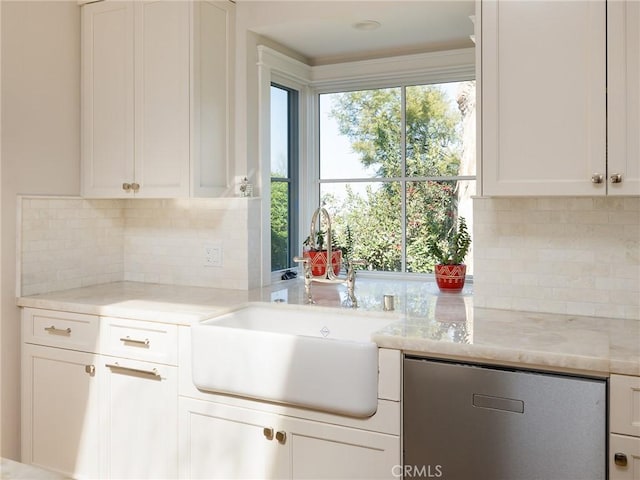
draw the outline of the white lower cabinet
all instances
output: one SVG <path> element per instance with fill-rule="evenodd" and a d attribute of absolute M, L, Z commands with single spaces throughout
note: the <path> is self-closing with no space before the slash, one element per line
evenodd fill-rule
<path fill-rule="evenodd" d="M 610 382 L 610 411 L 609 476 L 610 480 L 640 480 L 640 377 L 623 375 L 611 375 Z"/>
<path fill-rule="evenodd" d="M 70 477 L 94 479 L 100 477 L 99 440 L 99 380 L 95 373 L 98 355 L 38 345 L 23 344 L 22 355 L 22 462 L 56 471 Z"/>
<path fill-rule="evenodd" d="M 264 479 L 364 479 L 393 478 L 392 468 L 399 463 L 400 445 L 400 436 L 385 434 L 227 405 L 183 397 L 179 398 L 180 478 L 239 479 L 259 478 Z"/>
<path fill-rule="evenodd" d="M 80 479 L 177 478 L 177 415 L 178 381 L 176 360 L 177 332 L 175 325 L 164 327 L 159 323 L 116 319 L 36 309 L 23 309 L 22 378 L 22 461 Z M 174 366 L 142 360 L 146 358 L 172 359 Z M 108 333 L 114 331 L 118 334 L 114 342 Z"/>
<path fill-rule="evenodd" d="M 103 456 L 103 478 L 121 479 L 164 478 L 172 479 L 177 477 L 177 367 L 163 365 L 105 356 L 101 356 L 99 374 L 102 385 L 101 432 L 101 452 Z"/>
<path fill-rule="evenodd" d="M 245 479 L 260 478 L 265 479 L 287 478 L 286 451 L 274 440 L 276 429 L 280 426 L 275 424 L 276 416 L 268 413 L 182 397 L 179 397 L 179 406 L 180 478 L 191 479 Z M 270 433 L 264 429 L 272 429 Z"/>
<path fill-rule="evenodd" d="M 640 480 L 640 437 L 636 437 L 614 434 L 610 434 L 610 454 L 609 458 L 610 472 L 609 480 Z"/>
<path fill-rule="evenodd" d="M 399 464 L 400 438 L 396 436 L 335 425 L 330 425 L 312 421 L 287 418 L 284 426 L 289 446 L 291 471 L 288 478 L 297 479 L 384 479 L 398 478 L 393 475 L 394 467 Z"/>

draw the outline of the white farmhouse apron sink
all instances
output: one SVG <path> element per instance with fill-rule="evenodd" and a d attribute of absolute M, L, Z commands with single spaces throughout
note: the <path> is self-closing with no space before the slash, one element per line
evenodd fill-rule
<path fill-rule="evenodd" d="M 260 399 L 358 417 L 367 417 L 376 412 L 378 392 L 378 346 L 370 340 L 371 334 L 390 323 L 389 319 L 332 309 L 322 309 L 317 307 L 262 304 L 251 304 L 243 308 L 203 322 L 192 327 L 192 362 L 193 382 L 199 389 Z"/>

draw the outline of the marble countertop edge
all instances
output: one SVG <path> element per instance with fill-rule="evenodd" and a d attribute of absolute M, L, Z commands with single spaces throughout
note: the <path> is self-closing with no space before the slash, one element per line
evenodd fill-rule
<path fill-rule="evenodd" d="M 599 376 L 607 376 L 611 373 L 627 375 L 640 375 L 640 360 L 636 359 L 608 358 L 542 350 L 526 350 L 514 349 L 497 346 L 466 344 L 461 344 L 423 339 L 396 337 L 384 334 L 374 334 L 373 339 L 380 347 L 401 350 L 406 354 L 447 360 L 476 362 L 480 364 L 503 365 L 541 370 L 578 373 Z"/>

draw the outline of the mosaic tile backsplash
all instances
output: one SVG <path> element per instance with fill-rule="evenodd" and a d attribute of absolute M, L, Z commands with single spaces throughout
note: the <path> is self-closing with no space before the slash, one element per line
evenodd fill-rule
<path fill-rule="evenodd" d="M 241 289 L 258 287 L 259 273 L 255 270 L 260 260 L 260 199 L 105 200 L 53 197 L 22 197 L 19 209 L 20 234 L 18 263 L 19 295 L 29 295 L 121 280 Z M 640 320 L 640 198 L 593 198 L 555 197 L 551 198 L 474 198 L 474 277 L 473 281 L 474 305 L 480 307 Z M 204 266 L 204 244 L 220 245 L 223 253 L 222 267 Z"/>
<path fill-rule="evenodd" d="M 478 198 L 474 199 L 474 305 L 482 307 L 629 319 L 640 319 L 640 198 L 593 198 L 555 197 L 551 198 L 510 198 L 506 199 Z"/>
<path fill-rule="evenodd" d="M 19 207 L 20 236 L 18 258 L 19 295 L 28 295 L 123 280 L 157 283 L 242 289 L 252 288 L 260 275 L 248 275 L 249 255 L 259 255 L 259 250 L 248 249 L 249 217 L 259 215 L 259 201 L 255 199 L 240 199 L 102 200 L 55 197 L 22 197 Z M 220 246 L 222 253 L 222 266 L 204 266 L 204 248 L 205 244 Z M 253 265 L 259 264 L 253 259 Z"/>

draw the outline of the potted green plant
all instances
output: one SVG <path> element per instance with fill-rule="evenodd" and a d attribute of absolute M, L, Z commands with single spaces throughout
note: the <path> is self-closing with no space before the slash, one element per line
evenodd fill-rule
<path fill-rule="evenodd" d="M 313 242 L 310 236 L 303 242 L 303 256 L 310 258 L 312 275 L 318 277 L 326 277 L 326 269 L 328 262 L 328 252 L 325 246 L 325 232 L 319 229 L 315 234 L 315 238 Z M 332 244 L 331 263 L 334 275 L 339 275 L 342 264 L 342 250 L 338 247 Z"/>
<path fill-rule="evenodd" d="M 436 282 L 441 291 L 448 292 L 460 292 L 464 286 L 466 275 L 466 266 L 463 262 L 469 250 L 471 243 L 471 238 L 464 217 L 459 217 L 457 222 L 448 233 L 445 238 L 440 238 L 430 239 L 427 244 L 430 255 L 436 260 L 435 271 Z"/>

